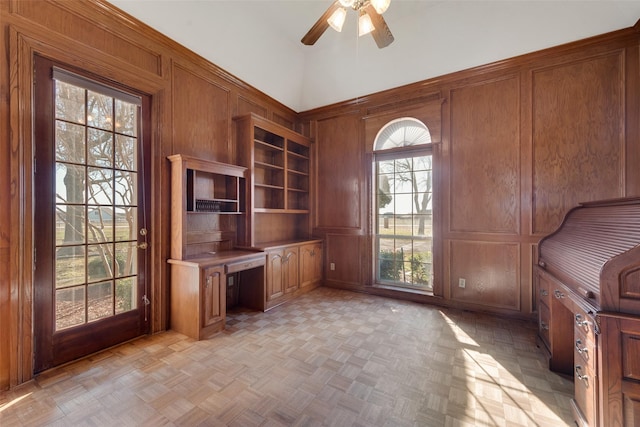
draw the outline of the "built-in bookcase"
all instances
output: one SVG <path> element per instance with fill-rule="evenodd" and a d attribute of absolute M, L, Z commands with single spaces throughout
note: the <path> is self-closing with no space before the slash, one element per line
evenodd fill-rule
<path fill-rule="evenodd" d="M 292 240 L 309 238 L 309 215 L 311 207 L 311 141 L 306 137 L 261 117 L 250 114 L 234 118 L 236 125 L 236 137 L 239 163 L 250 170 L 250 180 L 247 197 L 247 207 L 248 213 L 244 238 L 245 245 L 252 246 L 264 243 L 259 236 L 268 235 L 270 239 Z M 265 233 L 261 230 L 256 231 L 256 227 L 271 227 L 272 231 Z"/>

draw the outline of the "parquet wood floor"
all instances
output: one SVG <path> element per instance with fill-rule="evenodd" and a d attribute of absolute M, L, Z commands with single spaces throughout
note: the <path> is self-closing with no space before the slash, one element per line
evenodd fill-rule
<path fill-rule="evenodd" d="M 22 387 L 0 394 L 0 423 L 1 427 L 28 426 L 378 426 L 569 426 L 572 382 L 548 371 L 543 354 L 535 343 L 535 324 L 325 288 L 320 288 L 266 313 L 239 310 L 228 315 L 227 330 L 208 340 L 196 341 L 171 331 L 127 343 L 66 366 L 47 371 Z"/>

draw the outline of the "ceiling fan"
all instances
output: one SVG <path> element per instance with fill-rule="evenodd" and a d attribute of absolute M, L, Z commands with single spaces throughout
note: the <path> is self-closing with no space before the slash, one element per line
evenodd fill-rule
<path fill-rule="evenodd" d="M 313 45 L 326 30 L 330 26 L 340 33 L 347 14 L 347 8 L 351 8 L 359 13 L 359 17 L 358 22 L 359 36 L 366 34 L 371 33 L 378 47 L 383 48 L 394 42 L 394 38 L 385 21 L 382 15 L 387 9 L 391 0 L 336 0 L 324 13 L 301 40 L 304 45 Z"/>

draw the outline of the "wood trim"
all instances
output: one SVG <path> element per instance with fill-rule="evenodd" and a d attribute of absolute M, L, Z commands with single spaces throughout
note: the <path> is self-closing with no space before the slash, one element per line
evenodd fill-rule
<path fill-rule="evenodd" d="M 11 105 L 16 107 L 10 110 L 10 126 L 14 130 L 11 134 L 10 173 L 12 187 L 10 208 L 12 217 L 17 219 L 10 231 L 10 264 L 9 268 L 11 301 L 10 342 L 10 386 L 14 386 L 32 378 L 32 335 L 31 331 L 33 251 L 33 239 L 32 198 L 24 195 L 31 195 L 32 181 L 32 147 L 30 115 L 25 113 L 31 110 L 32 89 L 33 49 L 25 39 L 14 29 L 10 29 L 10 48 L 11 68 L 17 71 L 11 74 L 10 86 Z"/>

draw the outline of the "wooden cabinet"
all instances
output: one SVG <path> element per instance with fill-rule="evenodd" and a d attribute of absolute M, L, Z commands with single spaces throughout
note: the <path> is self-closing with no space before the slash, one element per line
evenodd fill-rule
<path fill-rule="evenodd" d="M 235 117 L 235 136 L 239 163 L 249 170 L 246 196 L 246 215 L 239 228 L 239 240 L 243 246 L 267 252 L 265 304 L 267 310 L 319 285 L 322 279 L 322 242 L 311 238 L 310 213 L 312 209 L 313 144 L 310 139 L 291 130 L 254 114 Z"/>
<path fill-rule="evenodd" d="M 299 287 L 299 250 L 298 246 L 291 246 L 284 249 L 283 264 L 283 274 L 284 292 L 287 294 L 296 291 Z"/>
<path fill-rule="evenodd" d="M 223 266 L 216 266 L 203 269 L 202 274 L 201 290 L 202 296 L 201 302 L 202 306 L 202 328 L 207 328 L 220 323 L 220 329 L 224 329 L 226 305 L 226 283 Z"/>
<path fill-rule="evenodd" d="M 296 291 L 299 287 L 298 260 L 299 246 L 295 245 L 274 249 L 267 250 L 267 290 L 266 297 L 269 302 L 276 300 L 284 295 Z"/>
<path fill-rule="evenodd" d="M 266 299 L 268 303 L 284 295 L 283 264 L 283 250 L 279 249 L 274 250 L 269 250 L 267 253 L 267 259 Z"/>
<path fill-rule="evenodd" d="M 300 246 L 300 288 L 304 288 L 319 283 L 322 279 L 323 251 L 323 247 L 321 242 L 314 242 Z"/>
<path fill-rule="evenodd" d="M 266 294 L 265 309 L 270 309 L 292 298 L 315 288 L 320 285 L 322 278 L 322 243 L 319 239 L 310 241 L 288 242 L 262 248 L 267 253 Z"/>
<path fill-rule="evenodd" d="M 246 168 L 212 161 L 208 161 L 177 154 L 167 157 L 171 162 L 171 259 L 184 259 L 206 253 L 232 249 L 236 242 L 238 216 L 245 212 L 245 180 Z"/>
<path fill-rule="evenodd" d="M 225 328 L 227 297 L 227 276 L 243 284 L 241 289 L 235 288 L 235 300 L 248 308 L 264 310 L 265 277 L 264 272 L 265 254 L 257 251 L 236 250 L 238 223 L 243 221 L 245 210 L 246 168 L 177 154 L 168 157 L 171 163 L 171 257 L 168 261 L 171 267 L 170 304 L 170 324 L 172 329 L 196 339 L 205 339 Z"/>
<path fill-rule="evenodd" d="M 252 251 L 231 250 L 213 254 L 205 254 L 199 257 L 182 260 L 168 259 L 171 268 L 170 307 L 171 329 L 196 339 L 205 339 L 224 329 L 226 320 L 227 288 L 227 277 L 232 276 L 242 284 L 238 299 L 240 304 L 250 309 L 265 310 L 264 301 L 265 277 L 264 273 L 265 253 Z"/>
<path fill-rule="evenodd" d="M 171 329 L 184 334 L 195 339 L 204 339 L 224 329 L 226 309 L 226 295 L 224 267 L 222 265 L 209 267 L 202 266 L 198 263 L 170 259 L 171 269 Z"/>
<path fill-rule="evenodd" d="M 617 427 L 636 427 L 640 425 L 640 316 L 609 312 L 600 314 L 602 336 L 606 337 L 601 344 L 603 395 L 603 401 L 607 403 L 602 406 L 602 419 L 606 421 L 601 425 Z"/>
<path fill-rule="evenodd" d="M 235 134 L 239 163 L 250 170 L 246 196 L 247 216 L 240 231 L 242 245 L 253 247 L 262 245 L 266 242 L 307 239 L 310 235 L 311 188 L 312 144 L 308 138 L 280 125 L 253 114 L 235 117 Z"/>

